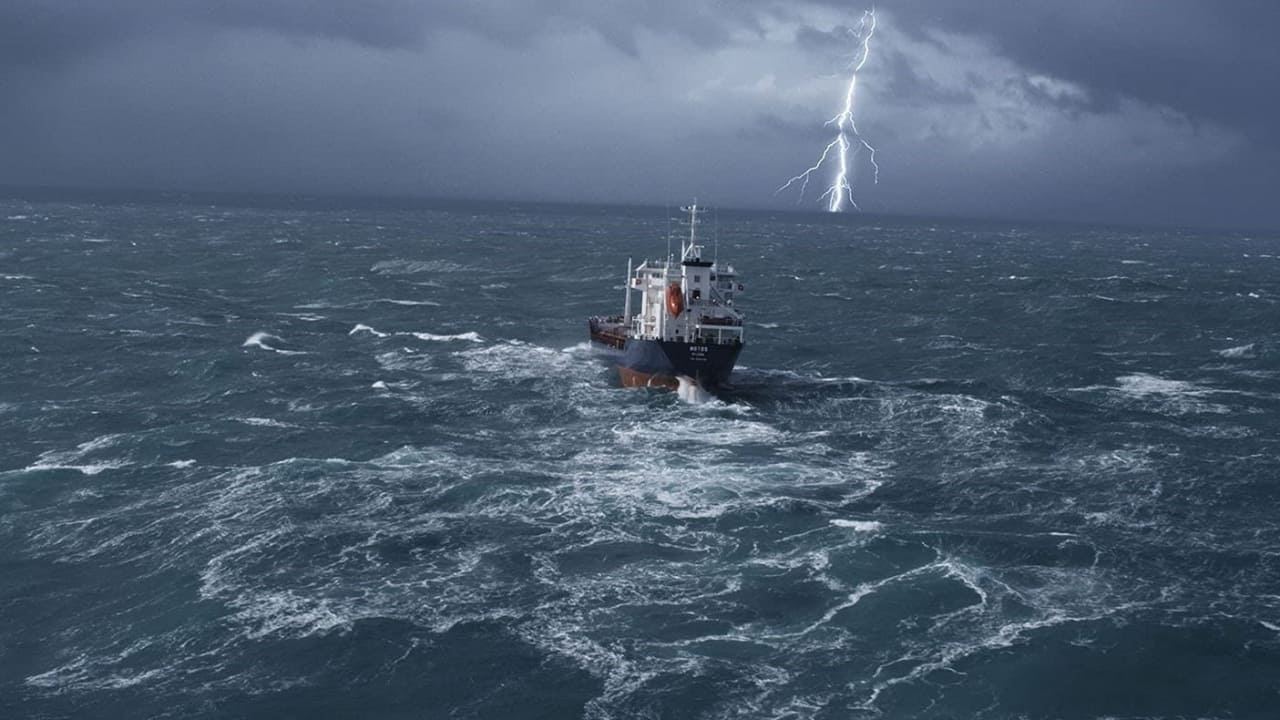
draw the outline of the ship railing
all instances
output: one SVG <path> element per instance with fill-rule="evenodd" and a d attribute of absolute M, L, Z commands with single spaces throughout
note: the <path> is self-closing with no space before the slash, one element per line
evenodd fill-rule
<path fill-rule="evenodd" d="M 717 326 L 740 326 L 742 322 L 738 319 L 733 317 L 717 317 L 703 315 L 699 321 L 700 325 Z"/>
<path fill-rule="evenodd" d="M 712 304 L 723 305 L 729 307 L 733 305 L 732 301 L 721 291 L 723 289 L 731 291 L 733 290 L 732 286 L 728 288 L 720 288 L 717 284 L 713 284 L 710 289 Z"/>
<path fill-rule="evenodd" d="M 700 341 L 723 345 L 741 343 L 743 331 L 742 326 L 713 325 L 695 324 L 696 337 Z"/>

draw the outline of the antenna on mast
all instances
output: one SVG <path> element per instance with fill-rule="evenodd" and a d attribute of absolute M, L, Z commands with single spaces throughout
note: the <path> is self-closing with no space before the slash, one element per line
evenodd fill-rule
<path fill-rule="evenodd" d="M 718 206 L 714 209 L 713 216 L 713 263 L 718 262 L 718 234 L 719 230 L 718 219 Z"/>
<path fill-rule="evenodd" d="M 669 201 L 663 205 L 666 216 L 668 228 L 667 239 L 667 261 L 669 262 L 671 258 L 672 219 L 670 213 L 670 206 Z"/>
<path fill-rule="evenodd" d="M 704 211 L 698 205 L 695 197 L 694 203 L 689 206 L 682 207 L 681 210 L 688 213 L 689 217 L 688 221 L 690 230 L 687 245 L 682 238 L 681 256 L 683 260 L 688 252 L 691 252 L 696 245 L 696 227 L 699 222 L 698 218 L 698 214 Z"/>

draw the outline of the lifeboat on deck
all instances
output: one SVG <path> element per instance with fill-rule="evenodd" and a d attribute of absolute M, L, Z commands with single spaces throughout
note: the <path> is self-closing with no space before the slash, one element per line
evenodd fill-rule
<path fill-rule="evenodd" d="M 671 282 L 666 290 L 666 307 L 671 316 L 677 317 L 682 313 L 684 308 L 683 295 L 679 282 Z"/>

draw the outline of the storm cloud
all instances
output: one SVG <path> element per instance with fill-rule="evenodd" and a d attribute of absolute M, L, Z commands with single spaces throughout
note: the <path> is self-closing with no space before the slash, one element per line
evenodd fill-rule
<path fill-rule="evenodd" d="M 694 195 L 725 206 L 816 208 L 815 198 L 773 193 L 787 178 L 811 164 L 832 132 L 822 124 L 837 112 L 855 47 L 847 40 L 864 7 L 830 0 L 477 1 L 199 0 L 8 0 L 0 11 L 0 184 L 376 194 L 661 203 Z M 1268 36 L 1280 15 L 1274 2 L 1166 0 L 1162 3 L 901 0 L 877 4 L 879 33 L 859 85 L 858 126 L 879 149 L 880 183 L 874 186 L 863 162 L 854 186 L 862 207 L 872 211 L 1279 227 L 1280 144 L 1271 132 L 1280 120 L 1275 78 L 1280 76 L 1280 49 Z"/>

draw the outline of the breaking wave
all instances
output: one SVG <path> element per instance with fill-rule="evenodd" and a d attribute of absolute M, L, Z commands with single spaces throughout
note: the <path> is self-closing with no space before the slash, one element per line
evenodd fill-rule
<path fill-rule="evenodd" d="M 6 384 L 0 415 L 0 538 L 6 554 L 0 646 L 12 650 L 0 709 L 35 715 L 255 716 L 289 708 L 358 708 L 372 717 L 419 705 L 456 716 L 780 718 L 1267 716 L 1277 655 L 1275 566 L 1280 378 L 1271 360 L 1273 267 L 1239 257 L 1272 241 L 1215 236 L 1191 244 L 1158 232 L 1024 227 L 745 215 L 730 217 L 744 276 L 755 279 L 743 307 L 758 318 L 730 387 L 716 397 L 626 388 L 584 342 L 583 316 L 615 308 L 620 259 L 665 226 L 657 212 L 527 207 L 317 211 L 180 205 L 59 207 L 47 223 L 13 225 L 27 240 L 0 251 L 10 282 L 0 283 L 14 352 L 0 354 Z M 519 266 L 486 261 L 517 241 Z M 79 243 L 88 234 L 137 239 L 96 245 Z"/>
<path fill-rule="evenodd" d="M 367 325 L 358 324 L 349 331 L 348 335 L 356 335 L 362 333 L 367 333 L 380 338 L 399 336 L 413 337 L 425 341 L 456 341 L 483 342 L 483 338 L 476 332 L 472 331 L 455 334 L 437 334 L 425 332 L 381 332 Z"/>
<path fill-rule="evenodd" d="M 1219 355 L 1225 358 L 1237 359 L 1238 358 L 1250 358 L 1255 356 L 1255 346 L 1253 342 L 1248 344 L 1214 351 Z"/>
<path fill-rule="evenodd" d="M 283 343 L 283 339 L 265 332 L 256 332 L 245 340 L 242 344 L 242 347 L 253 347 L 285 355 L 298 355 L 307 354 L 303 351 L 297 351 L 278 348 L 273 346 L 268 342 Z"/>

